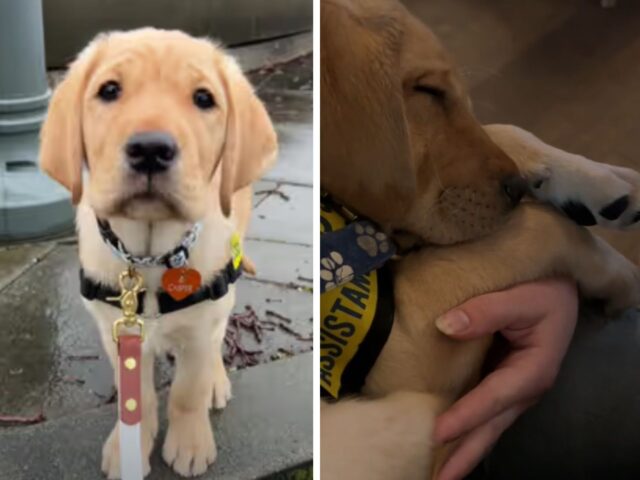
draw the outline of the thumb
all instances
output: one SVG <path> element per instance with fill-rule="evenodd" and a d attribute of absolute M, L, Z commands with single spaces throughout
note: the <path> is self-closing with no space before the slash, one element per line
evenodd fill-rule
<path fill-rule="evenodd" d="M 463 340 L 471 339 L 495 333 L 525 318 L 537 318 L 539 312 L 531 310 L 530 292 L 525 284 L 508 290 L 485 294 L 471 299 L 436 319 L 435 323 L 437 328 L 446 335 L 453 338 Z M 523 304 L 527 304 L 529 308 L 523 308 Z"/>

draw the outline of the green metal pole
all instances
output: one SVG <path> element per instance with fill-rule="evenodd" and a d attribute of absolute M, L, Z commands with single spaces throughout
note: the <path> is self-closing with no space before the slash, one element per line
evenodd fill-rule
<path fill-rule="evenodd" d="M 43 174 L 38 168 L 39 131 L 45 115 L 50 93 L 46 80 L 42 10 L 41 0 L 0 0 L 0 241 L 12 241 L 53 235 L 72 228 L 73 222 L 73 211 L 66 191 Z"/>

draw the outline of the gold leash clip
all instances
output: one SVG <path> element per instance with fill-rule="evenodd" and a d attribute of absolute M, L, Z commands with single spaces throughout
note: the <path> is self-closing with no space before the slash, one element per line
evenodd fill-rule
<path fill-rule="evenodd" d="M 132 328 L 138 326 L 140 337 L 144 341 L 144 322 L 138 317 L 137 312 L 139 304 L 138 299 L 138 293 L 146 291 L 143 287 L 143 276 L 132 267 L 130 267 L 119 275 L 119 283 L 121 292 L 118 297 L 108 297 L 107 300 L 112 301 L 119 301 L 122 310 L 123 316 L 114 322 L 112 329 L 112 336 L 115 343 L 118 343 L 119 331 L 121 327 Z"/>

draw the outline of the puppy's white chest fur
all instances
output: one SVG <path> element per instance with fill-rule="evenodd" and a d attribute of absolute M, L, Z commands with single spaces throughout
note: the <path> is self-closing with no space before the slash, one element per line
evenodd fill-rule
<path fill-rule="evenodd" d="M 168 314 L 160 315 L 156 294 L 160 290 L 165 267 L 148 267 L 137 269 L 143 275 L 145 291 L 143 318 L 145 325 L 145 350 L 151 349 L 157 354 L 163 351 L 188 348 L 188 344 L 203 337 L 209 337 L 218 324 L 225 323 L 234 305 L 235 290 L 232 284 L 225 296 L 215 301 L 208 300 Z M 80 262 L 87 276 L 95 281 L 118 289 L 118 276 L 127 267 L 102 240 L 98 229 L 94 212 L 83 202 L 78 206 L 77 219 L 79 239 Z M 177 246 L 190 225 L 186 223 L 173 221 L 148 223 L 121 218 L 109 219 L 113 230 L 131 253 L 135 255 L 162 255 Z M 232 222 L 216 212 L 203 219 L 203 227 L 199 237 L 190 250 L 188 266 L 199 271 L 204 284 L 210 281 L 216 273 L 223 269 L 231 257 L 230 242 L 234 229 Z M 110 342 L 113 322 L 122 315 L 120 310 L 99 300 L 90 301 L 84 300 L 85 305 L 97 321 L 103 342 Z"/>

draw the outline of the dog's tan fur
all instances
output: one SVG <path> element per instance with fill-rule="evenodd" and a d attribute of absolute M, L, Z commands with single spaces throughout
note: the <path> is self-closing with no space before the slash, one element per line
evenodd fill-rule
<path fill-rule="evenodd" d="M 115 288 L 119 274 L 126 267 L 100 239 L 95 216 L 108 219 L 117 235 L 133 254 L 157 255 L 173 249 L 193 222 L 202 221 L 204 229 L 190 252 L 189 266 L 198 270 L 206 283 L 231 259 L 230 238 L 234 230 L 245 233 L 251 210 L 251 185 L 276 158 L 277 140 L 269 116 L 234 60 L 211 42 L 192 38 L 178 31 L 164 31 L 147 28 L 130 32 L 117 32 L 99 36 L 79 56 L 54 94 L 42 133 L 41 168 L 70 190 L 77 205 L 80 262 L 86 273 L 95 280 Z M 209 301 L 157 318 L 157 303 L 153 294 L 160 289 L 163 267 L 141 268 L 147 290 L 144 313 L 146 336 L 143 346 L 142 434 L 145 472 L 149 473 L 149 457 L 158 428 L 157 399 L 153 381 L 153 359 L 156 354 L 169 350 L 176 356 L 176 374 L 170 391 L 168 409 L 169 425 L 162 456 L 180 475 L 200 475 L 215 458 L 216 450 L 208 412 L 211 405 L 222 409 L 232 393 L 223 363 L 221 349 L 227 320 L 235 300 L 234 289 L 218 301 Z M 134 133 L 158 129 L 173 135 L 181 152 L 172 171 L 154 177 L 159 194 L 150 199 L 137 197 L 142 179 L 128 171 L 122 148 Z M 111 337 L 111 325 L 120 315 L 119 310 L 99 301 L 84 302 L 97 321 L 104 347 L 115 366 L 116 349 Z M 119 478 L 120 468 L 117 427 L 104 446 L 102 468 L 109 478 Z M 101 83 L 116 79 L 122 86 L 122 95 L 116 102 L 104 103 L 96 96 Z M 204 87 L 212 91 L 217 107 L 204 113 L 193 105 L 193 90 Z M 82 177 L 83 163 L 88 171 L 85 181 Z"/>
<path fill-rule="evenodd" d="M 430 440 L 433 418 L 477 382 L 491 337 L 465 342 L 451 341 L 436 329 L 434 322 L 440 315 L 473 296 L 556 274 L 574 277 L 585 295 L 609 299 L 614 310 L 637 304 L 640 298 L 638 269 L 604 242 L 547 207 L 528 203 L 512 211 L 500 189 L 500 180 L 516 171 L 528 174 L 547 153 L 545 144 L 532 142 L 526 132 L 507 126 L 482 127 L 472 115 L 466 94 L 453 65 L 432 33 L 397 2 L 383 0 L 324 0 L 321 7 L 321 116 L 321 182 L 324 189 L 351 208 L 376 221 L 390 232 L 408 232 L 426 246 L 397 262 L 394 270 L 396 313 L 391 335 L 367 378 L 361 398 L 323 404 L 321 412 L 321 473 L 328 479 L 428 479 L 446 457 L 448 447 L 434 448 Z M 445 96 L 415 90 L 416 85 L 444 90 Z M 553 378 L 553 371 L 539 381 L 544 385 Z M 510 160 L 498 146 L 503 146 L 513 156 Z"/>

